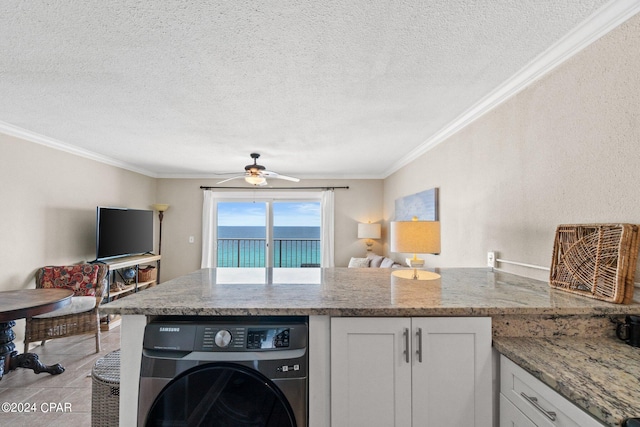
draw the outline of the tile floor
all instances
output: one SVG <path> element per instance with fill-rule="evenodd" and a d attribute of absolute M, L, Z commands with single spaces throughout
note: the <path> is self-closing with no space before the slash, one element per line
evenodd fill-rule
<path fill-rule="evenodd" d="M 73 427 L 80 426 L 91 426 L 91 407 L 92 385 L 91 371 L 96 361 L 108 353 L 120 348 L 120 326 L 101 334 L 102 351 L 95 354 L 95 340 L 93 336 L 86 335 L 48 341 L 45 346 L 37 346 L 32 352 L 37 353 L 44 364 L 62 363 L 66 371 L 59 375 L 51 375 L 46 373 L 34 374 L 33 371 L 19 368 L 6 374 L 0 381 L 0 404 L 8 403 L 28 403 L 37 412 L 27 413 L 8 413 L 0 410 L 0 426 L 24 427 L 55 426 Z M 16 342 L 16 347 L 21 351 L 24 344 Z M 56 410 L 65 411 L 65 405 L 72 410 L 65 412 L 56 412 Z"/>

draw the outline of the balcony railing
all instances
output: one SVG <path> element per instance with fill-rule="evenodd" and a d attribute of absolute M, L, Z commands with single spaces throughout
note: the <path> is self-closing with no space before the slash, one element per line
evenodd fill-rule
<path fill-rule="evenodd" d="M 217 267 L 266 267 L 266 240 L 258 238 L 219 238 L 217 244 Z M 320 239 L 290 239 L 274 239 L 273 244 L 274 258 L 274 267 L 294 268 L 299 267 L 320 267 Z"/>

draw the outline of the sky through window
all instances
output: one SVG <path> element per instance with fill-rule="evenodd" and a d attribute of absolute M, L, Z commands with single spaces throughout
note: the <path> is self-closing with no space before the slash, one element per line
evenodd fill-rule
<path fill-rule="evenodd" d="M 218 226 L 265 226 L 266 206 L 265 202 L 222 202 L 218 204 Z M 276 202 L 273 204 L 274 220 L 274 226 L 296 226 L 301 227 L 305 226 L 320 227 L 320 212 L 321 210 L 319 202 Z"/>

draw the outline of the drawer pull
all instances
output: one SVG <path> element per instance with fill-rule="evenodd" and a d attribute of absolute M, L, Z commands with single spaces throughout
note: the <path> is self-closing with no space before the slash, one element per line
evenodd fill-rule
<path fill-rule="evenodd" d="M 545 410 L 538 402 L 538 399 L 535 397 L 531 397 L 527 395 L 523 392 L 520 392 L 521 396 L 537 409 L 541 412 L 549 419 L 552 421 L 556 421 L 556 412 L 550 411 Z"/>

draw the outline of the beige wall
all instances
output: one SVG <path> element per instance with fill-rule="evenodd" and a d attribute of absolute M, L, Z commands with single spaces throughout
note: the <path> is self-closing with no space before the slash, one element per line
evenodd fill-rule
<path fill-rule="evenodd" d="M 485 266 L 487 250 L 499 251 L 499 258 L 550 267 L 555 227 L 563 223 L 619 222 L 640 223 L 640 40 L 640 15 L 613 31 L 528 88 L 385 180 L 384 187 L 384 219 L 392 218 L 396 198 L 435 187 L 440 189 L 440 215 L 442 231 L 442 255 L 429 255 L 425 260 L 430 267 Z M 549 272 L 503 265 L 505 269 L 521 274 L 546 280 Z"/>
<path fill-rule="evenodd" d="M 164 281 L 190 272 L 200 268 L 201 258 L 201 231 L 203 192 L 199 186 L 214 186 L 217 180 L 195 179 L 159 179 L 158 184 L 158 201 L 172 205 L 164 215 L 163 226 L 161 279 Z M 357 238 L 357 222 L 376 222 L 382 220 L 383 186 L 382 180 L 305 180 L 297 185 L 302 187 L 317 186 L 348 186 L 350 189 L 335 189 L 335 258 L 336 266 L 346 266 L 351 256 L 363 256 L 366 249 L 365 243 Z M 288 182 L 280 184 L 275 180 L 270 180 L 270 186 L 297 186 Z M 374 248 L 379 254 L 383 251 L 380 243 L 375 243 Z M 263 190 L 256 190 L 256 194 L 269 194 Z M 194 243 L 189 243 L 189 236 L 194 236 Z M 246 195 L 250 196 L 252 192 L 248 191 Z"/>
<path fill-rule="evenodd" d="M 101 205 L 149 209 L 149 205 L 154 202 L 156 183 L 154 179 L 6 135 L 0 133 L 0 199 L 4 203 L 0 213 L 0 290 L 34 288 L 33 277 L 36 269 L 45 265 L 75 263 L 95 259 L 95 234 L 96 206 Z M 19 343 L 22 338 L 22 322 L 16 329 Z"/>

